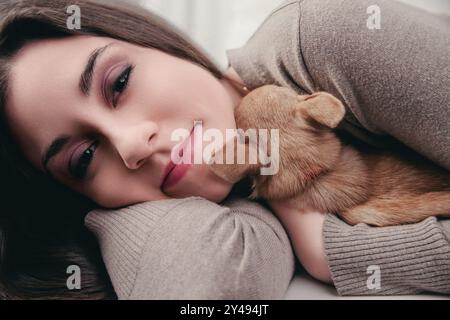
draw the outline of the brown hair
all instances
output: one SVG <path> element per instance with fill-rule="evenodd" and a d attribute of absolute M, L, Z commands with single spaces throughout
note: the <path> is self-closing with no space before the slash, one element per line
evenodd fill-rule
<path fill-rule="evenodd" d="M 5 107 L 8 100 L 8 75 L 12 58 L 25 43 L 39 39 L 65 37 L 79 34 L 111 37 L 147 47 L 152 47 L 202 66 L 219 79 L 226 78 L 204 53 L 192 45 L 191 41 L 171 24 L 141 7 L 114 1 L 74 0 L 29 0 L 25 1 L 9 1 L 0 5 L 0 169 L 2 188 L 2 208 L 0 212 L 0 298 L 89 299 L 112 299 L 116 297 L 100 256 L 100 252 L 94 237 L 83 227 L 83 218 L 88 211 L 96 207 L 93 202 L 59 184 L 33 167 L 24 157 L 11 135 L 5 115 Z M 81 267 L 81 290 L 68 290 L 66 286 L 67 277 L 66 270 L 72 263 Z M 78 5 L 81 10 L 81 29 L 68 30 L 66 23 L 68 16 L 66 9 L 70 5 Z"/>

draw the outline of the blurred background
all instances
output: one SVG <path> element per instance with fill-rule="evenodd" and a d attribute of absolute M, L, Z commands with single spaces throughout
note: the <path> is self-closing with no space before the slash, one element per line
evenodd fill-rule
<path fill-rule="evenodd" d="M 127 0 L 139 3 L 167 19 L 185 32 L 199 45 L 206 51 L 217 64 L 223 68 L 227 67 L 227 61 L 225 50 L 242 46 L 274 8 L 287 0 Z M 394 1 L 401 1 L 424 9 L 432 12 L 450 14 L 450 0 L 390 0 Z"/>

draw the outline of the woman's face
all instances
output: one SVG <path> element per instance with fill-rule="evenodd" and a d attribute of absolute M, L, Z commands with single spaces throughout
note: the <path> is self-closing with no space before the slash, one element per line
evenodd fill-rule
<path fill-rule="evenodd" d="M 180 140 L 173 140 L 171 136 L 176 129 L 183 129 L 190 133 L 197 119 L 203 122 L 203 131 L 212 128 L 218 129 L 225 135 L 225 128 L 235 128 L 233 110 L 242 97 L 227 81 L 217 79 L 208 71 L 192 63 L 172 56 L 152 48 L 145 48 L 111 38 L 88 36 L 75 36 L 62 39 L 52 39 L 35 41 L 24 46 L 14 58 L 9 83 L 9 98 L 6 112 L 13 134 L 27 158 L 36 167 L 48 173 L 57 180 L 106 208 L 114 208 L 151 200 L 200 196 L 218 203 L 229 194 L 232 186 L 214 175 L 205 164 L 188 166 L 187 172 L 179 168 L 176 173 L 166 174 L 173 149 L 180 145 Z M 193 141 L 186 138 L 183 153 L 190 152 Z M 186 172 L 176 184 L 162 184 L 166 180 L 176 180 L 176 176 Z M 80 84 L 80 78 L 90 61 L 94 69 L 84 75 Z M 48 147 L 58 138 L 56 142 L 48 155 Z M 46 156 L 51 155 L 44 166 Z"/>

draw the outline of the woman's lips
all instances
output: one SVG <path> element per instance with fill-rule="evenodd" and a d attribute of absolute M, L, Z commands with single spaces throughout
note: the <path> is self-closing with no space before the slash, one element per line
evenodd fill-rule
<path fill-rule="evenodd" d="M 170 160 L 164 172 L 162 186 L 161 184 L 161 189 L 164 190 L 173 186 L 177 184 L 186 174 L 192 165 L 192 160 L 188 163 L 183 163 L 175 164 Z M 183 144 L 181 148 L 178 152 L 180 157 L 184 156 L 183 155 L 183 150 L 188 146 L 190 141 L 192 151 L 194 144 L 194 134 L 193 134 L 195 126 L 191 131 L 190 135 Z"/>
<path fill-rule="evenodd" d="M 177 184 L 185 175 L 191 166 L 191 164 L 177 164 L 179 165 L 175 165 L 166 177 L 162 186 L 162 189 L 167 189 Z"/>

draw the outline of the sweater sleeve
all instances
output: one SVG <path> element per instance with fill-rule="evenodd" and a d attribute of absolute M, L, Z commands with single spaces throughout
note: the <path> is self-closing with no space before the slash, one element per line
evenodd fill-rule
<path fill-rule="evenodd" d="M 328 214 L 325 220 L 323 228 L 323 241 L 333 281 L 340 295 L 404 295 L 428 292 L 450 294 L 450 220 L 443 220 L 439 221 L 434 217 L 430 217 L 419 223 L 408 225 L 377 228 L 362 224 L 354 226 L 349 226 L 334 215 Z"/>
<path fill-rule="evenodd" d="M 227 51 L 229 62 L 250 89 L 271 83 L 292 88 L 300 93 L 323 90 L 332 93 L 346 105 L 347 115 L 339 127 L 368 143 L 379 146 L 394 146 L 399 141 L 438 164 L 450 170 L 450 120 L 450 28 L 450 16 L 436 15 L 397 1 L 380 0 L 375 3 L 371 0 L 290 0 L 274 10 L 243 47 Z M 380 18 L 380 29 L 368 28 L 377 11 Z"/>
<path fill-rule="evenodd" d="M 294 272 L 295 261 L 290 242 L 283 228 L 276 218 L 260 204 L 236 198 L 219 205 L 199 197 L 192 197 L 184 199 L 177 199 L 150 201 L 114 210 L 95 210 L 86 215 L 85 224 L 98 238 L 103 258 L 115 290 L 120 299 L 279 299 L 283 298 Z"/>

